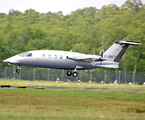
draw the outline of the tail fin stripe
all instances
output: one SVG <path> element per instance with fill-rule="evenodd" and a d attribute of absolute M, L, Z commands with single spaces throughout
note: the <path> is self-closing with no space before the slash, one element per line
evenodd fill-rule
<path fill-rule="evenodd" d="M 124 46 L 123 47 L 123 48 L 114 60 L 114 62 L 119 62 L 122 57 L 128 48 L 130 46 L 128 45 Z"/>
<path fill-rule="evenodd" d="M 130 44 L 131 45 L 140 45 L 140 43 L 138 42 L 128 41 L 122 40 L 119 40 L 115 41 L 113 45 L 104 52 L 103 57 L 104 58 L 105 58 L 109 61 L 119 62 L 122 57 L 126 51 Z"/>

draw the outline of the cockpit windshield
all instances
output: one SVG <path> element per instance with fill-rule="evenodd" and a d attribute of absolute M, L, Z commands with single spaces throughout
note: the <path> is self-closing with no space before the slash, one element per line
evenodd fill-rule
<path fill-rule="evenodd" d="M 19 54 L 19 56 L 24 57 L 31 57 L 32 55 L 32 53 L 26 52 Z"/>

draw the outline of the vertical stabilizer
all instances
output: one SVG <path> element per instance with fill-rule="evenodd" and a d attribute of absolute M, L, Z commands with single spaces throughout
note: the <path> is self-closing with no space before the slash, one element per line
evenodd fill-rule
<path fill-rule="evenodd" d="M 130 44 L 131 45 L 140 45 L 140 43 L 131 41 L 119 40 L 121 41 L 118 40 L 116 41 L 115 41 L 113 45 L 108 49 L 104 52 L 103 57 L 104 58 L 110 61 L 119 62 L 122 57 L 126 51 Z"/>

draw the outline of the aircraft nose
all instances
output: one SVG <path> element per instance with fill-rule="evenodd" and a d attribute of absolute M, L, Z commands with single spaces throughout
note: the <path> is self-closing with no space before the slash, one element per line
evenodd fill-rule
<path fill-rule="evenodd" d="M 9 60 L 7 59 L 2 61 L 5 63 L 9 63 Z"/>
<path fill-rule="evenodd" d="M 18 64 L 18 61 L 14 58 L 16 57 L 13 57 L 3 60 L 4 63 L 14 64 Z"/>

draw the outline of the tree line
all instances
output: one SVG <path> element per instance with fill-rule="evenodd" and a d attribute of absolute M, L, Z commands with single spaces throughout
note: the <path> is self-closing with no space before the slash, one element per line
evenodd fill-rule
<path fill-rule="evenodd" d="M 143 4 L 141 0 L 128 0 L 120 7 L 116 6 L 115 4 L 111 4 L 107 6 L 103 6 L 100 10 L 94 7 L 90 7 L 82 9 L 78 9 L 72 12 L 68 15 L 64 15 L 60 10 L 56 13 L 49 12 L 45 13 L 39 13 L 32 9 L 27 10 L 23 13 L 17 10 L 11 9 L 8 14 L 0 13 L 0 66 L 4 66 L 7 65 L 3 63 L 3 60 L 12 56 L 26 51 L 33 50 L 49 49 L 54 50 L 61 50 L 68 51 L 72 49 L 73 51 L 78 52 L 89 54 L 99 54 L 100 50 L 104 49 L 105 50 L 110 47 L 115 40 L 122 40 L 137 41 L 143 44 L 140 46 L 131 46 L 120 62 L 120 70 L 126 70 L 131 71 L 135 70 L 140 71 L 145 71 L 145 10 L 145 4 Z"/>

